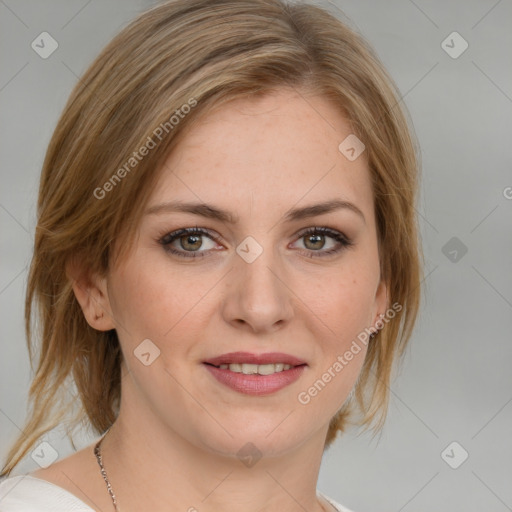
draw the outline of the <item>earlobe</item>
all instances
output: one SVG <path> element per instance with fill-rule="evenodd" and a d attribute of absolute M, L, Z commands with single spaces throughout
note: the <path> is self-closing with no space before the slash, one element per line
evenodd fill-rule
<path fill-rule="evenodd" d="M 382 279 L 379 283 L 375 296 L 374 308 L 370 330 L 371 330 L 370 339 L 373 339 L 377 334 L 384 326 L 384 318 L 385 318 L 388 306 L 388 289 L 386 284 Z"/>
<path fill-rule="evenodd" d="M 76 258 L 67 262 L 66 269 L 66 274 L 71 283 L 76 298 L 81 307 L 85 318 L 89 325 L 97 330 L 104 331 L 114 329 L 115 325 L 111 311 L 107 287 L 107 279 L 88 272 L 79 264 Z"/>
<path fill-rule="evenodd" d="M 386 283 L 382 279 L 378 286 L 376 294 L 375 307 L 374 319 L 374 323 L 381 320 L 386 314 L 386 312 L 389 306 L 388 297 L 388 288 Z"/>

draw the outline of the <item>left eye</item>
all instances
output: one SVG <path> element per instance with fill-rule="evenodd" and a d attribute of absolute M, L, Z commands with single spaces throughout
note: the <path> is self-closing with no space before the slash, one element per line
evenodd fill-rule
<path fill-rule="evenodd" d="M 167 234 L 157 241 L 162 245 L 167 252 L 186 258 L 192 258 L 203 257 L 210 251 L 215 250 L 215 245 L 216 237 L 207 230 L 202 228 L 194 227 L 196 228 L 184 228 Z M 316 227 L 310 228 L 300 234 L 298 240 L 304 240 L 305 249 L 309 257 L 321 257 L 339 252 L 343 249 L 354 245 L 347 237 L 338 231 L 323 227 Z M 204 247 L 204 236 L 212 245 L 209 247 Z M 332 239 L 326 251 L 326 239 Z M 175 243 L 179 244 L 178 249 Z"/>
<path fill-rule="evenodd" d="M 316 227 L 314 228 L 310 228 L 299 235 L 299 240 L 305 240 L 306 249 L 310 251 L 310 257 L 324 257 L 333 254 L 338 253 L 344 249 L 354 245 L 352 241 L 342 233 L 332 229 L 324 227 Z M 335 242 L 326 250 L 318 250 L 321 249 L 325 249 L 325 238 L 329 238 Z"/>
<path fill-rule="evenodd" d="M 326 249 L 326 244 L 326 239 L 331 239 L 331 248 L 327 247 L 327 249 L 331 249 L 333 246 L 336 247 L 336 243 L 333 243 L 334 237 L 321 232 L 309 232 L 299 237 L 301 238 L 297 240 L 302 240 L 304 244 L 306 249 L 315 251 L 322 249 Z"/>

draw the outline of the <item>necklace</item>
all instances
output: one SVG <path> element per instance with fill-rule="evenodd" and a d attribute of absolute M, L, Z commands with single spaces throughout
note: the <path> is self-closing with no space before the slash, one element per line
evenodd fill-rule
<path fill-rule="evenodd" d="M 103 464 L 100 446 L 105 437 L 108 432 L 108 429 L 105 434 L 96 444 L 94 448 L 94 453 L 99 464 L 101 473 L 105 481 L 110 496 L 111 496 L 115 511 L 119 512 L 119 509 L 117 503 L 116 497 L 114 493 L 110 482 L 108 479 L 106 471 Z M 322 510 L 326 511 L 325 506 L 321 503 Z"/>
<path fill-rule="evenodd" d="M 119 510 L 117 505 L 117 501 L 114 493 L 113 492 L 112 487 L 106 473 L 106 471 L 103 465 L 101 452 L 100 449 L 101 444 L 105 437 L 108 432 L 108 429 L 105 434 L 96 444 L 94 448 L 94 453 L 99 464 L 101 473 L 106 483 L 108 491 L 112 499 L 115 511 L 118 512 Z"/>

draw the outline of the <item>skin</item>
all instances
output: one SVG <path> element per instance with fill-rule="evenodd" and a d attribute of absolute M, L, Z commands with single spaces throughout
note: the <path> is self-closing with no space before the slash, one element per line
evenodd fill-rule
<path fill-rule="evenodd" d="M 148 207 L 170 200 L 206 202 L 240 217 L 235 225 L 184 212 L 147 215 L 141 221 L 137 243 L 126 262 L 112 270 L 106 278 L 76 279 L 73 289 L 89 324 L 98 330 L 117 329 L 124 356 L 121 413 L 101 445 L 105 466 L 122 512 L 141 510 L 240 511 L 278 510 L 284 512 L 333 510 L 315 494 L 329 420 L 344 403 L 358 378 L 367 348 L 361 343 L 361 351 L 305 406 L 296 399 L 327 371 L 363 329 L 373 326 L 387 306 L 387 291 L 380 279 L 376 226 L 370 176 L 365 153 L 351 163 L 337 147 L 352 132 L 349 124 L 325 98 L 284 88 L 265 97 L 234 101 L 209 114 L 189 132 L 167 161 Z M 208 358 L 237 350 L 259 353 L 279 351 L 300 357 L 309 364 L 299 380 L 272 395 L 256 397 L 238 393 L 216 381 L 201 363 Z M 35 474 L 70 490 L 97 510 L 114 510 L 91 446 Z M 344 199 L 359 207 L 365 220 L 347 208 L 288 223 L 283 217 L 289 209 L 320 203 L 330 199 Z M 157 240 L 174 230 L 197 226 L 209 230 L 218 240 L 203 235 L 195 244 L 187 245 L 187 236 L 175 240 L 171 247 L 184 253 L 203 250 L 204 258 L 186 258 L 168 253 Z M 340 245 L 328 235 L 315 241 L 300 232 L 315 227 L 328 227 L 346 235 L 354 244 L 332 255 L 312 257 Z M 158 358 L 145 367 L 133 352 L 144 339 L 150 339 L 161 350 Z M 245 262 L 235 249 L 249 235 L 264 249 L 254 263 Z M 248 441 L 254 444 L 263 456 L 253 467 L 245 467 L 236 454 Z M 68 274 L 77 277 L 80 272 L 71 267 Z"/>

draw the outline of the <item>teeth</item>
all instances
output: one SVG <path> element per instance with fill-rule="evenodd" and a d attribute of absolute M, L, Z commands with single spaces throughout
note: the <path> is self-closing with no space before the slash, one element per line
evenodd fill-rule
<path fill-rule="evenodd" d="M 253 364 L 242 364 L 241 367 L 241 372 L 247 375 L 252 374 L 258 374 L 258 369 L 262 366 L 260 366 Z"/>
<path fill-rule="evenodd" d="M 228 369 L 233 372 L 246 374 L 247 375 L 255 374 L 264 375 L 269 375 L 286 370 L 288 370 L 293 367 L 288 364 L 281 363 L 273 364 L 255 365 L 257 364 L 243 364 L 234 363 L 230 364 L 223 364 L 218 367 L 221 369 Z"/>

